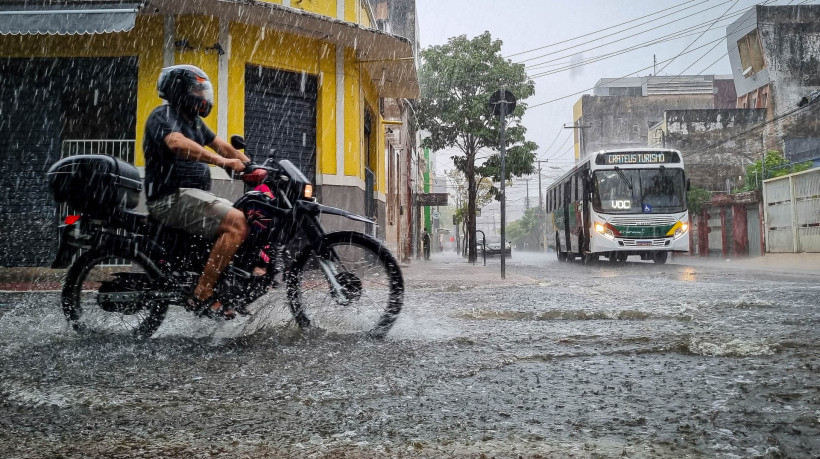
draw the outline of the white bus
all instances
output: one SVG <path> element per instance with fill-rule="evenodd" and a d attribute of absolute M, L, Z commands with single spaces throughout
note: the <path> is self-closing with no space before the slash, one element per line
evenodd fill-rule
<path fill-rule="evenodd" d="M 559 261 L 573 260 L 576 256 L 589 263 L 604 256 L 614 263 L 624 263 L 630 254 L 661 264 L 666 263 L 669 252 L 689 252 L 689 218 L 686 201 L 686 193 L 689 188 L 689 181 L 685 176 L 681 154 L 678 150 L 637 148 L 633 149 L 603 150 L 590 155 L 548 187 L 546 200 L 547 220 L 546 224 L 547 244 L 557 253 Z"/>

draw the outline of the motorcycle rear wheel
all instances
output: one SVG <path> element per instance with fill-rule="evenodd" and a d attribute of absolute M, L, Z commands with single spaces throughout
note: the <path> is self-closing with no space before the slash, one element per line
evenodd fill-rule
<path fill-rule="evenodd" d="M 83 335 L 95 336 L 104 335 L 121 335 L 130 334 L 137 338 L 150 338 L 162 324 L 169 306 L 169 302 L 151 299 L 150 295 L 154 293 L 159 277 L 155 272 L 146 268 L 147 258 L 140 254 L 126 254 L 122 251 L 114 249 L 100 249 L 87 252 L 80 256 L 68 271 L 62 292 L 62 308 L 67 320 L 74 330 Z"/>
<path fill-rule="evenodd" d="M 339 334 L 364 333 L 368 338 L 383 339 L 395 322 L 403 306 L 404 286 L 402 275 L 397 262 L 388 249 L 375 239 L 358 232 L 334 232 L 325 236 L 328 245 L 339 258 L 329 261 L 335 272 L 335 280 L 342 288 L 341 294 L 335 293 L 327 276 L 320 266 L 320 262 L 309 246 L 302 251 L 286 273 L 288 301 L 293 318 L 299 327 L 304 329 L 314 327 Z"/>

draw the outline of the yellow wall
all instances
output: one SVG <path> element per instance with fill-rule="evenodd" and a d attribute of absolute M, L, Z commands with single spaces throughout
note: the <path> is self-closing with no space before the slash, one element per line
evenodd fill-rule
<path fill-rule="evenodd" d="M 344 21 L 357 23 L 367 27 L 372 27 L 365 3 L 368 0 L 345 0 L 345 14 Z"/>
<path fill-rule="evenodd" d="M 331 17 L 336 17 L 336 1 L 332 0 L 291 0 L 291 7 Z"/>
<path fill-rule="evenodd" d="M 137 95 L 136 134 L 136 165 L 143 165 L 142 145 L 143 129 L 147 118 L 151 111 L 162 102 L 157 95 L 156 84 L 163 62 L 163 17 L 138 16 L 133 30 L 123 33 L 64 36 L 50 35 L 0 35 L 0 56 L 21 58 L 100 57 L 138 56 L 139 61 Z"/>
<path fill-rule="evenodd" d="M 370 142 L 370 157 L 369 159 L 376 177 L 375 184 L 375 189 L 384 193 L 385 187 L 385 173 L 386 173 L 384 161 L 384 130 L 383 119 L 379 112 L 379 97 L 375 86 L 371 84 L 362 84 L 362 92 L 366 103 L 370 111 L 373 115 Z M 362 82 L 371 82 L 372 78 L 365 69 L 361 69 Z M 362 151 L 367 151 L 363 147 Z"/>
<path fill-rule="evenodd" d="M 344 49 L 345 61 L 344 65 L 345 81 L 344 95 L 345 101 L 345 135 L 344 139 L 345 159 L 344 175 L 353 176 L 363 178 L 363 170 L 361 153 L 362 137 L 362 122 L 364 114 L 361 100 L 359 64 L 355 64 L 355 54 L 349 49 Z"/>
<path fill-rule="evenodd" d="M 298 72 L 306 72 L 319 77 L 319 92 L 317 102 L 317 172 L 324 174 L 337 174 L 336 153 L 336 107 L 335 46 L 314 39 L 232 22 L 230 29 L 232 39 L 228 81 L 228 134 L 244 133 L 245 63 Z M 0 36 L 0 57 L 100 57 L 139 56 L 137 91 L 136 138 L 136 165 L 143 166 L 142 142 L 145 122 L 151 111 L 162 103 L 157 94 L 156 83 L 163 64 L 163 16 L 138 16 L 135 28 L 125 33 L 69 36 Z M 363 179 L 363 130 L 364 102 L 368 105 L 373 115 L 371 159 L 376 175 L 376 189 L 383 192 L 385 188 L 384 158 L 382 153 L 384 142 L 384 129 L 379 111 L 379 99 L 376 88 L 365 71 L 361 71 L 353 50 L 345 49 L 344 55 L 345 89 L 345 112 L 344 175 Z M 203 49 L 218 41 L 219 22 L 217 18 L 197 16 L 176 16 L 175 21 L 176 40 L 187 39 L 194 50 L 175 49 L 175 64 L 191 64 L 200 67 L 210 76 L 216 94 L 218 90 L 218 54 L 214 51 Z M 208 126 L 217 132 L 217 106 L 205 121 Z M 354 14 L 361 5 L 355 0 L 346 0 L 346 7 L 351 7 Z"/>
<path fill-rule="evenodd" d="M 328 174 L 333 175 L 337 174 L 336 145 L 336 91 L 335 60 L 336 46 L 328 44 L 322 44 L 319 51 L 321 60 L 322 73 L 319 79 L 319 92 L 317 102 L 317 171 L 322 174 Z"/>
<path fill-rule="evenodd" d="M 574 148 L 575 160 L 578 161 L 580 160 L 580 137 L 581 133 L 579 128 L 575 128 L 577 129 L 573 129 L 574 133 L 573 135 L 574 139 Z M 576 125 L 578 121 L 582 116 L 582 106 L 583 96 L 573 105 L 573 121 Z"/>
<path fill-rule="evenodd" d="M 290 7 L 330 17 L 336 18 L 337 8 L 337 0 L 290 0 Z M 372 23 L 367 11 L 366 0 L 345 0 L 344 10 L 344 20 L 348 22 L 358 23 L 366 27 L 372 27 Z M 280 4 L 284 4 L 283 0 L 261 0 L 271 3 Z"/>
<path fill-rule="evenodd" d="M 317 170 L 326 174 L 336 174 L 335 140 L 336 136 L 335 113 L 336 84 L 335 75 L 335 46 L 298 36 L 252 26 L 233 23 L 230 30 L 232 38 L 231 47 L 228 96 L 229 104 L 228 133 L 244 133 L 245 64 L 249 64 L 298 72 L 304 72 L 319 76 L 319 84 L 317 102 Z"/>
<path fill-rule="evenodd" d="M 218 94 L 218 53 L 214 50 L 205 50 L 218 41 L 219 33 L 219 18 L 200 16 L 176 16 L 174 21 L 175 27 L 175 41 L 187 40 L 193 49 L 175 48 L 174 61 L 175 65 L 187 64 L 199 67 L 209 76 L 214 90 L 214 94 Z M 218 108 L 215 99 L 215 104 L 210 115 L 202 120 L 212 131 L 217 132 L 217 118 Z"/>

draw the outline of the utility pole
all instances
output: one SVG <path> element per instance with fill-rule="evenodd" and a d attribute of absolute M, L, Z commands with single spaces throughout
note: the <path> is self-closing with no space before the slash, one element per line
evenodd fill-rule
<path fill-rule="evenodd" d="M 588 124 L 586 125 L 581 125 L 579 118 L 577 126 L 574 122 L 571 126 L 567 126 L 566 123 L 563 126 L 563 128 L 568 129 L 579 129 L 579 141 L 580 147 L 579 158 L 576 158 L 576 161 L 585 157 L 586 155 L 586 148 L 585 141 L 583 133 L 583 129 L 589 128 L 592 126 Z"/>
<path fill-rule="evenodd" d="M 526 179 L 522 179 L 526 184 L 526 192 L 525 205 L 525 209 L 529 209 L 530 205 L 528 204 L 530 203 L 529 198 L 529 182 L 532 178 L 524 178 Z"/>
<path fill-rule="evenodd" d="M 539 186 L 539 217 L 540 233 L 539 237 L 541 241 L 541 244 L 545 252 L 547 247 L 546 240 L 546 231 L 545 210 L 543 200 L 543 189 L 541 183 L 541 163 L 549 163 L 549 160 L 538 160 L 534 162 L 538 163 L 538 174 Z M 561 169 L 557 167 L 553 166 L 550 168 L 557 169 Z"/>
<path fill-rule="evenodd" d="M 500 152 L 501 184 L 500 188 L 501 202 L 501 278 L 504 279 L 506 269 L 505 256 L 506 238 L 505 233 L 506 199 L 505 191 L 506 171 L 505 159 L 506 141 L 505 135 L 506 117 L 507 113 L 513 113 L 516 106 L 516 98 L 511 92 L 506 90 L 503 81 L 498 91 L 492 95 L 489 101 L 494 113 L 500 116 Z"/>

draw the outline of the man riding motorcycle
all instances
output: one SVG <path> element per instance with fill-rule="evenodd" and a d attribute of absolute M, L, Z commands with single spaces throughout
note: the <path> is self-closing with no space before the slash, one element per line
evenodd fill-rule
<path fill-rule="evenodd" d="M 148 210 L 152 218 L 166 225 L 207 238 L 216 240 L 199 281 L 191 295 L 186 301 L 186 309 L 201 316 L 231 320 L 237 312 L 223 306 L 214 296 L 214 285 L 247 236 L 248 228 L 244 214 L 233 207 L 231 202 L 207 192 L 212 188 L 208 163 L 239 172 L 244 170 L 249 158 L 212 132 L 200 118 L 208 116 L 214 104 L 213 88 L 206 73 L 193 65 L 176 65 L 162 69 L 158 82 L 159 97 L 167 102 L 153 110 L 146 122 L 143 146 L 146 162 L 145 186 Z M 204 146 L 211 148 L 214 152 L 207 150 Z"/>

